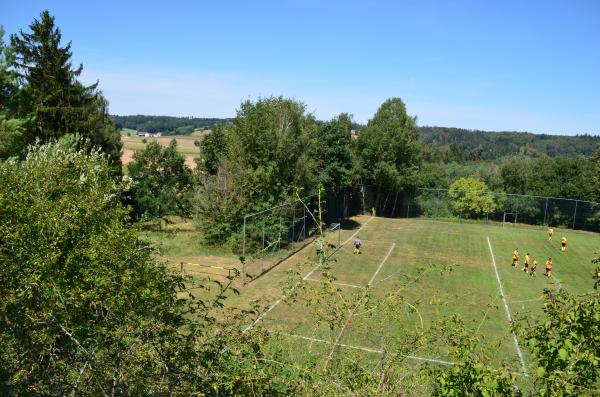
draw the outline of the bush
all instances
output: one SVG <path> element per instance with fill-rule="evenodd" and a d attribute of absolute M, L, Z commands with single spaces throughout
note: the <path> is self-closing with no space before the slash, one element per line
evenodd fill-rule
<path fill-rule="evenodd" d="M 495 197 L 484 193 L 490 190 L 482 180 L 475 178 L 461 178 L 451 184 L 448 195 L 452 200 L 452 209 L 455 214 L 459 216 L 470 217 L 479 217 L 494 211 L 496 207 Z"/>

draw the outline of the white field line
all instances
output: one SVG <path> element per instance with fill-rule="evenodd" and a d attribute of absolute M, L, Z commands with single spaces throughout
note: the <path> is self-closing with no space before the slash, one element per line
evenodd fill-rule
<path fill-rule="evenodd" d="M 401 273 L 402 270 L 399 270 L 378 281 L 373 284 L 373 286 L 377 285 L 395 276 Z"/>
<path fill-rule="evenodd" d="M 321 339 L 292 334 L 277 331 L 273 331 L 269 330 L 269 332 L 279 335 L 299 339 L 332 345 L 334 342 L 329 341 Z M 456 363 L 448 361 L 431 358 L 422 357 L 410 355 L 403 355 L 402 357 L 409 359 L 420 361 L 428 362 L 445 365 L 453 365 Z M 380 349 L 376 349 L 360 346 L 351 345 L 340 343 L 338 343 L 337 346 L 351 349 L 364 351 L 372 353 L 382 354 L 385 352 Z"/>
<path fill-rule="evenodd" d="M 489 236 L 488 235 L 487 240 L 489 250 L 491 255 L 496 277 L 498 283 L 501 296 L 508 320 L 512 324 L 513 320 L 504 292 L 503 288 L 498 271 L 496 263 Z M 512 335 L 514 344 L 522 366 L 523 373 L 528 376 L 527 368 L 524 361 L 523 354 L 516 336 L 513 332 Z"/>
<path fill-rule="evenodd" d="M 362 239 L 360 240 L 364 243 L 375 244 L 387 245 L 395 241 L 391 240 L 368 240 Z"/>
<path fill-rule="evenodd" d="M 344 283 L 334 281 L 324 280 L 319 280 L 311 278 L 308 278 L 304 280 L 307 281 L 323 283 L 330 283 L 336 285 L 344 286 L 349 287 L 361 289 L 363 289 L 366 287 L 357 285 Z"/>
<path fill-rule="evenodd" d="M 378 267 L 373 275 L 370 280 L 365 291 L 361 297 L 357 302 L 336 338 L 335 342 L 325 363 L 325 368 L 327 368 L 329 362 L 332 358 L 336 348 L 341 343 L 339 343 L 346 329 L 351 322 L 354 315 L 364 299 L 367 295 L 369 291 L 374 280 L 381 269 L 384 263 L 386 262 L 395 246 L 395 243 L 393 243 L 386 255 L 380 263 Z"/>
<path fill-rule="evenodd" d="M 361 227 L 347 239 L 340 245 L 344 245 L 346 244 L 360 232 L 373 218 L 372 215 L 365 223 L 364 225 L 361 225 Z"/>
<path fill-rule="evenodd" d="M 381 269 L 384 263 L 386 262 L 390 255 L 396 244 L 394 243 L 393 243 L 388 252 L 384 258 L 381 262 L 375 273 L 373 275 L 368 284 L 368 287 L 371 287 L 373 283 L 373 282 Z"/>
<path fill-rule="evenodd" d="M 271 311 L 281 303 L 285 297 L 291 294 L 300 284 L 300 282 L 297 282 L 280 298 L 276 301 L 265 311 L 258 316 L 256 320 L 243 329 L 242 333 L 245 333 L 254 327 Z M 346 240 L 342 243 L 342 247 L 343 246 L 362 230 L 374 217 L 370 217 L 361 227 Z M 322 266 L 322 263 L 320 263 L 312 269 L 308 274 L 303 277 L 303 281 L 307 280 L 312 274 Z"/>
<path fill-rule="evenodd" d="M 530 299 L 520 300 L 515 300 L 509 302 L 511 303 L 525 303 L 530 302 L 539 301 L 543 299 L 543 297 L 537 297 L 539 298 Z"/>

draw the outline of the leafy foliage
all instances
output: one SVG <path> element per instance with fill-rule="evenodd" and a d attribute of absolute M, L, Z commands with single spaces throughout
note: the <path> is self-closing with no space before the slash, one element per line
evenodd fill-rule
<path fill-rule="evenodd" d="M 475 217 L 483 215 L 494 210 L 496 206 L 493 196 L 484 193 L 490 191 L 483 181 L 475 178 L 461 178 L 454 182 L 450 187 L 448 195 L 453 201 L 452 206 L 455 213 L 462 216 Z"/>
<path fill-rule="evenodd" d="M 279 390 L 293 390 L 293 385 L 287 386 L 278 367 L 262 360 L 265 335 L 261 333 L 243 334 L 241 330 L 247 318 L 231 308 L 218 316 L 223 319 L 217 324 L 214 316 L 220 312 L 229 285 L 202 282 L 197 285 L 167 270 L 163 264 L 156 262 L 152 249 L 139 239 L 137 230 L 130 225 L 128 211 L 119 201 L 124 182 L 115 182 L 105 157 L 95 150 L 88 154 L 80 149 L 76 139 L 62 140 L 58 143 L 33 147 L 23 163 L 13 159 L 0 164 L 0 265 L 0 394 L 5 395 L 220 395 L 277 395 Z M 205 301 L 193 297 L 185 288 L 188 283 L 205 290 L 210 298 Z"/>
<path fill-rule="evenodd" d="M 168 147 L 164 148 L 156 141 L 149 142 L 145 149 L 135 153 L 133 162 L 128 165 L 128 171 L 133 183 L 131 189 L 131 197 L 135 214 L 138 218 L 148 220 L 162 219 L 168 216 L 189 216 L 191 212 L 190 198 L 192 186 L 192 173 L 185 165 L 185 158 L 177 152 L 177 140 L 172 140 Z"/>
<path fill-rule="evenodd" d="M 343 113 L 329 122 L 318 124 L 315 139 L 319 142 L 315 147 L 315 161 L 317 162 L 319 171 L 319 183 L 332 191 L 337 192 L 340 187 L 352 187 L 355 182 L 355 167 L 356 161 L 354 153 L 354 147 L 351 135 L 352 123 L 351 117 L 347 114 Z"/>
<path fill-rule="evenodd" d="M 475 331 L 465 328 L 458 317 L 451 317 L 446 322 L 447 335 L 455 364 L 446 368 L 435 367 L 424 370 L 422 375 L 435 378 L 435 387 L 432 395 L 437 396 L 518 396 L 522 395 L 516 384 L 516 378 L 509 367 L 505 365 L 498 369 L 488 365 L 489 357 L 481 347 L 480 335 Z"/>
<path fill-rule="evenodd" d="M 383 192 L 391 190 L 405 190 L 415 186 L 417 179 L 417 168 L 420 163 L 420 146 L 416 130 L 416 118 L 407 116 L 405 104 L 398 98 L 391 98 L 382 104 L 365 128 L 361 130 L 357 144 L 357 150 L 360 163 L 361 173 L 365 183 L 369 183 L 375 185 L 377 189 L 376 204 L 377 208 Z"/>
<path fill-rule="evenodd" d="M 298 188 L 308 193 L 315 184 L 316 176 L 315 165 L 309 156 L 312 152 L 311 129 L 315 127 L 312 118 L 304 114 L 306 108 L 301 103 L 279 97 L 270 97 L 253 102 L 247 101 L 242 103 L 234 122 L 223 127 L 223 136 L 200 143 L 208 147 L 204 165 L 210 171 L 219 171 L 214 175 L 208 175 L 204 177 L 198 192 L 196 202 L 199 227 L 203 230 L 208 241 L 225 241 L 233 237 L 234 230 L 239 232 L 244 215 L 273 206 L 291 197 Z"/>
<path fill-rule="evenodd" d="M 589 157 L 578 156 L 570 157 L 561 157 L 551 158 L 546 156 L 538 158 L 516 157 L 509 157 L 504 160 L 501 167 L 501 173 L 504 184 L 504 190 L 508 193 L 528 194 L 552 197 L 560 197 L 594 201 L 597 197 L 597 188 L 589 182 L 594 179 L 595 173 L 593 160 Z"/>
<path fill-rule="evenodd" d="M 223 127 L 219 125 L 216 125 L 210 134 L 205 135 L 202 139 L 199 144 L 201 155 L 199 164 L 199 168 L 211 175 L 215 175 L 217 173 L 222 156 L 223 156 L 227 146 L 225 132 Z"/>
<path fill-rule="evenodd" d="M 593 395 L 593 390 L 598 391 L 598 378 L 600 358 L 600 294 L 594 293 L 578 297 L 572 295 L 562 289 L 545 291 L 544 318 L 532 324 L 519 328 L 520 334 L 525 340 L 535 360 L 536 370 L 536 394 L 543 396 L 574 395 Z"/>

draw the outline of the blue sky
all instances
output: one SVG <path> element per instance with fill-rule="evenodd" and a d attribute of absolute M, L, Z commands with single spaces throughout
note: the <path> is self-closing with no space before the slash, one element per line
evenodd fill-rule
<path fill-rule="evenodd" d="M 350 112 L 358 122 L 366 122 L 386 98 L 400 96 L 421 125 L 437 125 L 490 130 L 511 130 L 566 134 L 587 133 L 600 134 L 600 1 L 355 1 L 313 0 L 245 1 L 50 1 L 0 0 L 0 22 L 10 34 L 25 28 L 44 9 L 50 9 L 63 33 L 64 41 L 72 40 L 75 61 L 84 63 L 84 81 L 99 81 L 114 114 L 140 114 L 231 117 L 242 100 L 278 94 L 302 100 L 319 119 L 328 119 L 341 112 Z"/>

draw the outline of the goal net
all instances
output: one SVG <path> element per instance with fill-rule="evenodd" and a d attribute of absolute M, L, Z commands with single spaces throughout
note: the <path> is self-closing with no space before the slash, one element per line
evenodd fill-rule
<path fill-rule="evenodd" d="M 243 284 L 247 284 L 261 276 L 298 251 L 314 239 L 317 224 L 314 215 L 318 207 L 316 197 L 309 197 L 305 199 L 298 199 L 245 216 L 243 228 L 242 255 L 243 264 L 241 274 Z"/>

